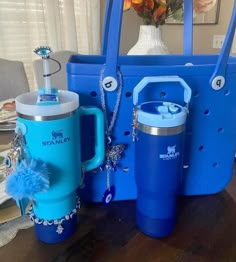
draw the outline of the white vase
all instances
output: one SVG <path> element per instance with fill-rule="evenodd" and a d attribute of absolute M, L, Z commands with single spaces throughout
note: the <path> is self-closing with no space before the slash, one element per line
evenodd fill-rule
<path fill-rule="evenodd" d="M 163 54 L 167 54 L 169 53 L 168 49 L 163 42 L 161 36 L 161 32 L 159 27 L 156 27 L 152 25 L 141 25 L 140 27 L 138 40 L 136 44 L 128 51 L 128 55 L 150 55 Z"/>

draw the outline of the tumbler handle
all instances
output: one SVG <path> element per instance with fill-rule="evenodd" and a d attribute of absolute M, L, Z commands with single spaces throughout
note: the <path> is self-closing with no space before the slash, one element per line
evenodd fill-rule
<path fill-rule="evenodd" d="M 180 84 L 184 89 L 184 101 L 187 105 L 190 101 L 191 97 L 191 93 L 192 93 L 191 89 L 183 79 L 177 76 L 155 76 L 153 77 L 145 77 L 138 83 L 134 89 L 133 94 L 133 104 L 136 105 L 138 104 L 138 97 L 140 92 L 150 83 L 156 83 L 171 82 L 175 82 Z"/>
<path fill-rule="evenodd" d="M 83 162 L 82 165 L 84 165 L 85 169 L 85 171 L 89 171 L 96 168 L 101 164 L 104 159 L 105 150 L 104 147 L 104 117 L 103 113 L 99 108 L 91 106 L 82 106 L 80 107 L 79 108 L 80 112 L 80 116 L 93 115 L 95 116 L 95 155 L 90 159 Z"/>

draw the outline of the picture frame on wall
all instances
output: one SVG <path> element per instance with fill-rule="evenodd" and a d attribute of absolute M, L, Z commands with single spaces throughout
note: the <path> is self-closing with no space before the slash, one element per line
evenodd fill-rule
<path fill-rule="evenodd" d="M 220 8 L 221 0 L 216 0 L 216 2 L 215 4 L 209 11 L 205 12 L 197 12 L 193 11 L 193 23 L 196 25 L 211 25 L 218 24 Z M 179 20 L 172 18 L 174 17 L 170 17 L 166 19 L 166 24 L 182 24 L 183 22 L 183 20 Z"/>

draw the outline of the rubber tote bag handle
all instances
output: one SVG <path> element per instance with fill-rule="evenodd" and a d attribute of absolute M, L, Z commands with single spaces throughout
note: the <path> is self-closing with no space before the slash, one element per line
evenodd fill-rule
<path fill-rule="evenodd" d="M 107 0 L 106 2 L 106 6 L 104 19 L 103 32 L 103 37 L 102 50 L 101 54 L 104 55 L 106 55 L 107 49 L 108 30 L 109 30 L 111 10 L 113 2 L 113 0 Z"/>
<path fill-rule="evenodd" d="M 106 48 L 103 48 L 103 53 L 106 57 L 104 68 L 101 78 L 102 81 L 106 79 L 114 81 L 118 84 L 118 61 L 119 53 L 120 37 L 122 20 L 123 10 L 123 0 L 107 0 L 107 4 L 105 20 L 104 27 L 105 31 L 103 37 L 103 44 Z M 234 2 L 234 4 L 231 19 L 228 28 L 224 43 L 216 63 L 216 67 L 210 80 L 210 85 L 213 89 L 218 90 L 224 86 L 225 82 L 225 75 L 229 56 L 234 37 L 235 30 L 236 26 L 236 0 Z M 184 0 L 184 7 L 185 11 L 184 18 L 184 55 L 192 55 L 193 27 L 193 20 L 192 16 L 193 8 L 193 0 Z"/>
<path fill-rule="evenodd" d="M 210 83 L 213 89 L 217 90 L 221 89 L 224 85 L 225 84 L 225 80 L 226 70 L 228 62 L 228 59 L 232 45 L 234 38 L 235 31 L 236 25 L 236 1 L 234 1 L 233 11 L 230 23 L 228 29 L 223 46 L 217 62 L 216 67 L 211 78 Z"/>
<path fill-rule="evenodd" d="M 185 0 L 184 3 L 184 11 L 185 9 L 184 16 L 184 36 L 183 50 L 185 55 L 192 55 L 193 51 L 193 1 L 191 0 Z"/>
<path fill-rule="evenodd" d="M 236 1 L 234 1 L 234 4 L 232 14 L 225 40 L 220 53 L 218 59 L 216 63 L 216 67 L 210 80 L 210 84 L 213 89 L 218 90 L 222 88 L 224 86 L 225 82 L 226 68 L 227 68 L 228 60 L 234 37 L 236 25 Z M 191 0 L 185 0 L 184 3 L 184 11 L 185 9 L 184 16 L 184 54 L 187 55 L 192 55 L 193 51 L 193 1 Z"/>
<path fill-rule="evenodd" d="M 115 90 L 118 85 L 119 85 L 118 80 L 118 61 L 119 53 L 120 37 L 122 20 L 123 12 L 123 0 L 107 0 L 105 16 L 104 30 L 103 37 L 103 45 L 102 52 L 104 56 L 105 54 L 106 59 L 103 71 L 101 77 L 102 84 L 105 90 L 107 90 L 106 83 L 112 83 L 113 87 L 111 91 Z"/>

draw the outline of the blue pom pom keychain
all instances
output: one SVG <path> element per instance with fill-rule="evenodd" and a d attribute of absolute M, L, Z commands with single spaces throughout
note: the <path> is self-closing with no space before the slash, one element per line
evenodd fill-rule
<path fill-rule="evenodd" d="M 42 161 L 31 158 L 27 149 L 25 139 L 21 129 L 17 127 L 16 131 L 15 136 L 12 142 L 10 150 L 7 156 L 5 161 L 6 165 L 6 192 L 14 199 L 15 199 L 21 211 L 21 214 L 24 215 L 27 206 L 30 200 L 34 200 L 34 194 L 45 191 L 49 189 L 49 177 L 47 165 Z"/>
<path fill-rule="evenodd" d="M 7 177 L 6 184 L 6 192 L 16 200 L 21 200 L 27 198 L 33 200 L 35 194 L 41 192 L 49 190 L 49 179 L 47 167 L 45 163 L 39 160 L 32 159 L 28 160 L 24 159 L 18 164 L 13 172 Z"/>

